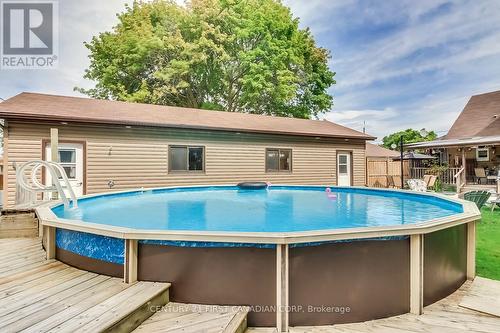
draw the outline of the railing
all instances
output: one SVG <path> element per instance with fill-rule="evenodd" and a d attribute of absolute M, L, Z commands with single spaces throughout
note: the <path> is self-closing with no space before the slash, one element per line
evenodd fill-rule
<path fill-rule="evenodd" d="M 459 193 L 460 193 L 462 188 L 465 184 L 466 183 L 465 178 L 465 168 L 463 167 L 454 175 L 454 179 L 456 184 L 456 192 Z"/>
<path fill-rule="evenodd" d="M 460 172 L 461 168 L 454 167 L 456 168 L 449 168 L 447 169 L 439 175 L 439 178 L 442 183 L 451 185 L 455 185 L 458 183 L 456 182 L 457 178 L 455 176 Z M 432 169 L 427 167 L 414 167 L 410 169 L 411 177 L 412 178 L 417 179 L 421 179 L 427 174 L 432 174 Z"/>
<path fill-rule="evenodd" d="M 17 184 L 16 205 L 35 205 L 38 200 L 38 193 L 52 193 L 57 192 L 66 207 L 69 207 L 70 202 L 64 190 L 67 190 L 72 201 L 73 207 L 77 207 L 77 199 L 65 171 L 62 166 L 54 162 L 39 160 L 33 160 L 25 163 L 16 169 L 16 182 Z M 42 184 L 38 181 L 37 172 L 44 166 L 46 170 L 49 173 L 52 180 L 53 185 L 46 185 Z M 31 172 L 28 172 L 28 167 L 31 167 Z M 28 181 L 27 174 L 31 174 Z M 64 188 L 61 184 L 61 180 L 64 184 Z"/>

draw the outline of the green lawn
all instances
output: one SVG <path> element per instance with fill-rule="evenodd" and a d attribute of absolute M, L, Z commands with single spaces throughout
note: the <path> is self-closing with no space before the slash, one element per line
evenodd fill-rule
<path fill-rule="evenodd" d="M 476 253 L 476 259 L 477 275 L 491 279 L 500 280 L 500 209 L 497 208 L 494 212 L 491 212 L 489 208 L 484 208 L 481 210 L 482 214 L 482 220 L 477 225 L 476 234 L 476 244 L 477 248 Z"/>

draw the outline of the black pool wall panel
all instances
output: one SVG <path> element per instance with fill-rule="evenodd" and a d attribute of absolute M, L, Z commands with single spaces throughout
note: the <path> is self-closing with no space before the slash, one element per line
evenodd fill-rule
<path fill-rule="evenodd" d="M 359 322 L 407 313 L 409 309 L 409 281 L 410 275 L 409 266 L 409 238 L 398 240 L 374 240 L 332 243 L 318 246 L 311 246 L 290 248 L 290 259 L 289 294 L 292 311 L 290 315 L 290 326 L 324 325 Z"/>
<path fill-rule="evenodd" d="M 461 225 L 424 235 L 424 305 L 426 306 L 446 297 L 456 291 L 466 280 L 467 258 L 467 224 Z"/>
<path fill-rule="evenodd" d="M 276 302 L 276 248 L 228 247 L 182 247 L 146 244 L 139 244 L 138 259 L 138 279 L 142 281 L 149 281 L 168 282 L 172 283 L 170 299 L 175 302 L 226 305 L 244 305 L 253 307 L 248 316 L 249 326 L 275 326 L 276 320 L 275 306 Z"/>

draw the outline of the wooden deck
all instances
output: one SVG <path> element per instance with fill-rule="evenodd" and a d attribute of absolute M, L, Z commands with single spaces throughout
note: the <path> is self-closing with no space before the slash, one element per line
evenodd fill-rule
<path fill-rule="evenodd" d="M 134 332 L 163 333 L 201 333 L 214 333 L 218 332 L 229 333 L 243 333 L 246 329 L 246 320 L 248 309 L 243 307 L 230 307 L 205 305 L 174 303 L 170 303 L 147 320 L 137 328 Z"/>
<path fill-rule="evenodd" d="M 139 282 L 131 285 L 124 284 L 121 280 L 76 269 L 54 260 L 47 260 L 39 239 L 0 239 L 0 252 L 2 256 L 0 263 L 0 332 L 92 332 L 115 331 L 129 332 L 135 329 L 139 332 L 195 333 L 199 332 L 208 333 L 214 332 L 235 333 L 244 332 L 246 327 L 247 308 L 220 307 L 173 303 L 168 303 L 168 283 Z M 473 283 L 467 282 L 456 292 L 447 298 L 425 308 L 424 315 L 417 316 L 409 314 L 362 323 L 315 327 L 296 327 L 289 330 L 293 333 L 387 333 L 395 332 L 460 333 L 471 332 L 500 333 L 500 317 L 496 316 L 500 297 L 500 282 L 477 278 Z M 245 331 L 251 333 L 275 332 L 274 329 L 252 329 Z M 159 309 L 156 313 L 151 308 Z"/>
<path fill-rule="evenodd" d="M 45 260 L 45 252 L 42 248 L 40 239 L 18 238 L 20 239 L 0 239 L 0 253 L 2 257 L 0 264 L 0 332 L 109 332 L 114 331 L 129 332 L 137 328 L 137 332 L 199 333 L 205 332 L 243 333 L 246 329 L 246 320 L 248 309 L 244 307 L 227 307 L 204 305 L 168 303 L 168 283 L 138 282 L 132 285 L 124 284 L 122 280 L 80 270 L 54 260 Z"/>
<path fill-rule="evenodd" d="M 500 282 L 479 277 L 476 277 L 469 291 L 462 299 L 459 306 L 473 310 L 500 317 Z"/>
<path fill-rule="evenodd" d="M 0 253 L 2 257 L 0 264 L 0 332 L 97 332 L 117 330 L 124 331 L 131 331 L 151 315 L 150 306 L 158 305 L 162 306 L 168 302 L 168 292 L 169 284 L 163 283 L 141 282 L 130 285 L 123 283 L 121 279 L 104 276 L 80 270 L 53 260 L 45 260 L 45 255 L 39 239 L 0 239 Z"/>
<path fill-rule="evenodd" d="M 0 239 L 4 238 L 21 237 L 26 237 L 31 238 L 38 237 L 38 220 L 32 210 L 2 210 L 0 217 Z"/>
<path fill-rule="evenodd" d="M 295 327 L 290 329 L 290 333 L 418 333 L 422 332 L 431 333 L 496 333 L 500 332 L 500 317 L 495 316 L 461 307 L 459 304 L 465 296 L 475 293 L 475 300 L 481 299 L 482 300 L 498 301 L 493 295 L 500 295 L 500 282 L 496 281 L 488 283 L 488 289 L 484 288 L 485 284 L 481 284 L 481 290 L 473 287 L 471 282 L 466 282 L 458 291 L 446 298 L 429 306 L 424 309 L 424 314 L 420 316 L 409 314 L 362 323 L 312 327 Z M 273 329 L 269 329 L 249 328 L 246 333 L 269 333 L 276 331 Z M 491 294 L 492 297 L 486 297 Z"/>

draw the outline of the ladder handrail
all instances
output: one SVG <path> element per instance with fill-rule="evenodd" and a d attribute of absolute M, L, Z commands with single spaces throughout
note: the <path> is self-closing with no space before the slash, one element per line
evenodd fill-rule
<path fill-rule="evenodd" d="M 463 167 L 461 167 L 458 172 L 454 175 L 454 178 L 456 178 L 462 174 L 465 170 L 465 168 Z"/>
<path fill-rule="evenodd" d="M 462 188 L 465 184 L 464 179 L 461 178 L 466 178 L 461 176 L 464 175 L 465 175 L 465 168 L 463 165 L 459 170 L 454 176 L 456 184 L 456 193 L 460 193 Z"/>
<path fill-rule="evenodd" d="M 57 191 L 66 207 L 69 207 L 69 201 L 59 179 L 61 177 L 66 186 L 65 187 L 68 191 L 74 207 L 77 207 L 77 199 L 65 171 L 61 165 L 55 162 L 39 160 L 32 160 L 22 164 L 19 168 L 16 169 L 16 174 L 17 184 L 25 190 L 33 193 L 40 192 L 52 192 Z M 42 166 L 46 168 L 50 174 L 54 186 L 50 186 L 42 184 L 38 181 L 36 173 Z M 33 166 L 30 174 L 32 183 L 33 185 L 28 184 L 25 171 L 28 166 Z"/>

